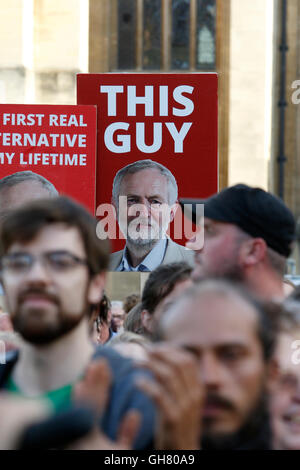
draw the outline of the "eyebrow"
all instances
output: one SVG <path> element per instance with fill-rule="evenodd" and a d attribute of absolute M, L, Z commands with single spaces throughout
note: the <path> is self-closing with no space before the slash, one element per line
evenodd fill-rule
<path fill-rule="evenodd" d="M 229 342 L 227 343 L 222 343 L 210 346 L 212 347 L 209 347 L 217 352 L 221 352 L 226 349 L 231 348 L 238 348 L 246 351 L 250 348 L 248 348 L 246 343 L 242 342 Z M 179 346 L 191 352 L 200 351 L 202 351 L 206 349 L 206 347 L 199 346 L 197 345 L 183 344 Z"/>
<path fill-rule="evenodd" d="M 158 195 L 154 194 L 156 195 L 147 196 L 147 198 L 164 199 L 163 198 L 161 195 Z"/>
<path fill-rule="evenodd" d="M 160 195 L 154 194 L 155 195 L 144 196 L 148 199 L 151 198 L 162 199 L 164 198 Z M 143 196 L 135 194 L 127 194 L 126 198 L 134 197 L 139 198 L 143 197 Z"/>
<path fill-rule="evenodd" d="M 229 342 L 231 343 L 226 343 L 218 345 L 216 345 L 215 350 L 219 352 L 221 352 L 227 349 L 234 348 L 245 351 L 248 351 L 249 349 L 248 344 L 247 344 L 243 342 Z"/>

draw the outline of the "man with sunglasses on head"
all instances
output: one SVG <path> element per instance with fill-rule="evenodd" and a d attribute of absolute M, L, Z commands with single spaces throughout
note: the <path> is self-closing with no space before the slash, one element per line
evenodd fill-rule
<path fill-rule="evenodd" d="M 151 440 L 154 416 L 152 404 L 144 394 L 135 387 L 136 376 L 140 374 L 129 361 L 108 349 L 95 350 L 89 336 L 89 313 L 93 304 L 98 304 L 102 297 L 109 257 L 108 243 L 96 237 L 96 221 L 84 208 L 67 198 L 58 197 L 36 201 L 10 212 L 2 223 L 0 231 L 1 279 L 4 288 L 7 305 L 14 328 L 23 338 L 23 346 L 7 364 L 0 366 L 0 388 L 21 397 L 46 400 L 56 412 L 68 409 L 76 399 L 93 406 L 101 418 L 102 431 L 111 439 L 116 439 L 120 424 L 132 410 L 139 411 L 140 425 L 134 440 L 134 448 L 143 448 Z"/>

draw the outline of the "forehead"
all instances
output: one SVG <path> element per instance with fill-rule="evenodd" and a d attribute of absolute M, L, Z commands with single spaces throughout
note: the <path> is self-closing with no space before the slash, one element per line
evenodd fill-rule
<path fill-rule="evenodd" d="M 111 308 L 112 313 L 115 314 L 123 313 L 123 309 L 122 305 L 112 305 Z"/>
<path fill-rule="evenodd" d="M 118 312 L 112 312 L 113 318 L 118 318 L 122 319 L 124 316 L 124 312 L 120 312 L 122 311 Z"/>
<path fill-rule="evenodd" d="M 166 177 L 160 173 L 160 171 L 156 169 L 145 169 L 133 174 L 128 174 L 124 176 L 121 182 L 120 190 L 120 194 L 125 195 L 131 194 L 140 195 L 144 195 L 148 196 L 153 195 L 160 195 L 165 196 L 168 192 L 168 181 Z"/>
<path fill-rule="evenodd" d="M 233 234 L 235 234 L 239 232 L 239 228 L 235 225 L 231 223 L 219 221 L 205 217 L 203 218 L 204 224 L 204 226 L 208 228 L 209 227 L 216 229 L 219 232 Z"/>
<path fill-rule="evenodd" d="M 0 211 L 6 211 L 15 208 L 27 202 L 37 199 L 45 198 L 49 197 L 49 192 L 42 184 L 35 180 L 29 179 L 28 181 L 24 181 L 17 184 L 13 186 L 3 188 L 0 192 Z"/>
<path fill-rule="evenodd" d="M 18 241 L 14 242 L 10 247 L 8 251 L 10 252 L 24 250 L 37 253 L 41 252 L 50 251 L 63 250 L 70 251 L 80 256 L 85 256 L 85 247 L 79 230 L 75 227 L 68 227 L 67 225 L 60 223 L 55 223 L 44 226 L 33 239 L 26 243 Z"/>
<path fill-rule="evenodd" d="M 166 322 L 166 339 L 182 346 L 189 346 L 202 349 L 211 348 L 216 348 L 223 345 L 237 343 L 248 345 L 258 343 L 257 326 L 257 315 L 252 306 L 246 304 L 242 299 L 236 298 L 232 295 L 227 297 L 216 294 L 208 294 L 191 301 L 185 303 L 181 302 L 170 309 L 173 309 L 173 313 L 170 311 L 169 321 Z"/>

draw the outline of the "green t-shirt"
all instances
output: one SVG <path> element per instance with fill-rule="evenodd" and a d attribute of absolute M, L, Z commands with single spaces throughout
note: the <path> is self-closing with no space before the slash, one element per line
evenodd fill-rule
<path fill-rule="evenodd" d="M 29 397 L 22 393 L 22 392 L 10 376 L 5 387 L 7 391 L 16 395 L 23 398 L 27 398 L 33 400 L 40 400 L 47 401 L 52 407 L 54 412 L 58 412 L 63 410 L 69 407 L 71 403 L 71 400 L 73 388 L 73 384 L 69 384 L 58 389 L 50 391 L 38 396 L 33 398 Z"/>

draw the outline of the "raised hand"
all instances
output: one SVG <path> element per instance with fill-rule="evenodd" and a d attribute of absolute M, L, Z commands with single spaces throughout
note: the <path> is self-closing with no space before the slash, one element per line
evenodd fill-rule
<path fill-rule="evenodd" d="M 155 448 L 158 450 L 190 450 L 200 448 L 201 423 L 201 414 L 203 399 L 203 390 L 199 381 L 198 376 L 196 363 L 192 355 L 185 351 L 166 345 L 154 346 L 149 352 L 149 360 L 143 365 L 154 373 L 155 381 L 151 381 L 147 379 L 139 379 L 138 383 L 139 387 L 153 399 L 157 405 L 158 409 L 158 418 L 155 439 Z"/>

